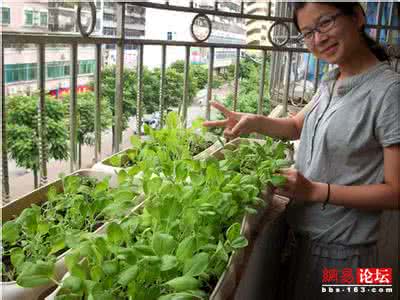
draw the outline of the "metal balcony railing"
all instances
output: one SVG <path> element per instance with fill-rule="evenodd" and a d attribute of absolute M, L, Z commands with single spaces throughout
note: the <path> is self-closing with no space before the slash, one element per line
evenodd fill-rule
<path fill-rule="evenodd" d="M 182 119 L 186 123 L 188 103 L 188 90 L 191 47 L 209 48 L 207 100 L 205 118 L 210 119 L 210 102 L 212 98 L 212 88 L 215 50 L 219 48 L 228 48 L 236 50 L 234 81 L 234 93 L 233 110 L 236 110 L 239 87 L 239 69 L 241 50 L 258 50 L 262 52 L 262 58 L 260 64 L 261 75 L 259 85 L 258 112 L 262 114 L 263 106 L 267 54 L 271 54 L 272 60 L 269 82 L 271 97 L 280 100 L 286 114 L 290 95 L 291 79 L 293 63 L 298 63 L 300 56 L 308 52 L 303 46 L 293 43 L 290 38 L 296 34 L 293 30 L 290 4 L 281 2 L 267 3 L 267 13 L 263 15 L 245 13 L 245 1 L 240 1 L 240 11 L 234 12 L 220 10 L 218 3 L 208 9 L 195 7 L 191 1 L 187 7 L 148 2 L 134 2 L 140 9 L 153 8 L 169 11 L 174 11 L 230 17 L 248 20 L 256 20 L 269 21 L 273 23 L 270 30 L 269 39 L 274 36 L 283 36 L 287 33 L 287 40 L 280 44 L 272 43 L 272 46 L 257 46 L 236 44 L 178 41 L 168 40 L 130 39 L 125 36 L 125 23 L 126 7 L 124 2 L 119 2 L 117 6 L 117 37 L 108 37 L 73 34 L 41 33 L 23 33 L 6 31 L 2 33 L 3 41 L 1 49 L 1 64 L 4 71 L 4 46 L 10 44 L 36 44 L 38 51 L 38 85 L 40 93 L 38 103 L 39 129 L 40 184 L 44 185 L 47 181 L 47 148 L 44 132 L 47 124 L 44 117 L 45 108 L 45 68 L 46 64 L 45 47 L 49 44 L 65 44 L 70 45 L 71 56 L 70 91 L 71 91 L 69 120 L 70 128 L 70 172 L 77 170 L 77 96 L 76 92 L 78 69 L 78 62 L 77 51 L 78 45 L 94 45 L 96 62 L 95 85 L 94 89 L 96 98 L 95 121 L 95 139 L 94 160 L 98 161 L 100 157 L 101 134 L 100 129 L 100 105 L 101 85 L 100 81 L 102 50 L 102 45 L 109 44 L 115 44 L 117 49 L 116 70 L 115 113 L 115 128 L 113 146 L 113 153 L 120 151 L 122 125 L 124 50 L 126 45 L 135 45 L 138 51 L 137 61 L 138 87 L 137 99 L 136 132 L 140 135 L 143 111 L 142 107 L 143 95 L 143 53 L 145 45 L 157 45 L 161 47 L 161 66 L 159 108 L 162 120 L 165 102 L 164 95 L 166 68 L 166 57 L 169 46 L 185 47 L 185 54 L 182 111 Z M 2 105 L 2 176 L 3 198 L 7 201 L 10 192 L 9 187 L 7 150 L 6 105 L 4 87 L 4 76 L 2 71 L 1 85 Z M 399 31 L 400 27 L 389 24 L 382 24 L 382 13 L 380 7 L 376 24 L 369 24 L 368 27 L 377 29 L 378 37 L 381 30 Z M 315 70 L 314 89 L 318 86 L 319 74 L 319 63 L 317 59 Z M 271 5 L 275 5 L 275 16 L 271 15 Z M 309 66 L 307 62 L 305 72 L 308 73 Z M 394 4 L 392 3 L 391 10 L 393 14 Z M 109 4 L 105 2 L 105 11 Z"/>

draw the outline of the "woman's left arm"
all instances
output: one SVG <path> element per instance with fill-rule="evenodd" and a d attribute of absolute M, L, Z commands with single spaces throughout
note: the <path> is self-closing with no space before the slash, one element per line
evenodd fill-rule
<path fill-rule="evenodd" d="M 399 209 L 400 197 L 400 144 L 384 147 L 384 183 L 380 184 L 376 184 L 355 186 L 348 186 L 331 184 L 330 187 L 329 203 L 335 205 L 354 208 L 375 210 L 384 209 Z M 284 196 L 288 197 L 296 201 L 318 202 L 323 203 L 326 199 L 328 195 L 328 185 L 324 183 L 310 181 L 295 169 L 286 169 L 281 172 L 287 179 L 287 183 L 281 188 L 275 189 L 275 193 Z"/>

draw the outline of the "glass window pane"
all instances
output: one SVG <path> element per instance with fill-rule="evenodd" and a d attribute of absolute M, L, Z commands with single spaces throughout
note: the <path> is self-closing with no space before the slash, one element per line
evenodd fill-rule
<path fill-rule="evenodd" d="M 48 21 L 47 17 L 47 13 L 45 12 L 40 12 L 40 25 L 43 26 L 47 26 Z"/>
<path fill-rule="evenodd" d="M 25 25 L 32 25 L 33 23 L 33 12 L 29 10 L 26 10 L 25 13 Z"/>
<path fill-rule="evenodd" d="M 34 12 L 33 15 L 33 24 L 35 25 L 39 25 L 40 23 L 39 24 L 40 20 L 40 16 L 39 12 Z"/>
<path fill-rule="evenodd" d="M 7 8 L 3 7 L 2 10 L 1 19 L 1 23 L 4 24 L 10 24 L 10 8 Z"/>

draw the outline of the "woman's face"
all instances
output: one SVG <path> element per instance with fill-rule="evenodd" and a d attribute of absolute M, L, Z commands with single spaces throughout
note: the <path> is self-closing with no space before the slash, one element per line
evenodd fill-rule
<path fill-rule="evenodd" d="M 310 38 L 305 40 L 306 46 L 315 56 L 332 64 L 342 64 L 349 60 L 357 51 L 362 43 L 362 38 L 359 31 L 364 23 L 364 17 L 361 10 L 354 17 L 343 15 L 340 10 L 333 6 L 316 3 L 308 3 L 298 11 L 297 16 L 298 23 L 301 33 L 309 33 L 317 27 L 325 33 L 314 31 Z"/>

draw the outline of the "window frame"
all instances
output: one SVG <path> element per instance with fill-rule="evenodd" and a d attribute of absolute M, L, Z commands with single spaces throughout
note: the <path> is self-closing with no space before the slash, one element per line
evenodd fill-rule
<path fill-rule="evenodd" d="M 4 25 L 10 25 L 11 21 L 11 9 L 8 7 L 3 7 L 5 6 L 1 7 L 1 24 Z M 4 21 L 3 14 L 6 9 L 8 12 L 8 23 L 5 23 Z"/>
<path fill-rule="evenodd" d="M 48 12 L 46 11 L 39 11 L 39 22 L 41 27 L 47 27 L 48 25 Z M 46 19 L 46 24 L 43 24 L 42 21 L 42 17 L 45 13 Z"/>
<path fill-rule="evenodd" d="M 24 26 L 34 26 L 33 21 L 33 10 L 31 9 L 24 9 Z M 31 12 L 29 13 L 31 13 L 31 22 L 29 25 L 27 21 L 28 19 L 27 13 Z"/>

